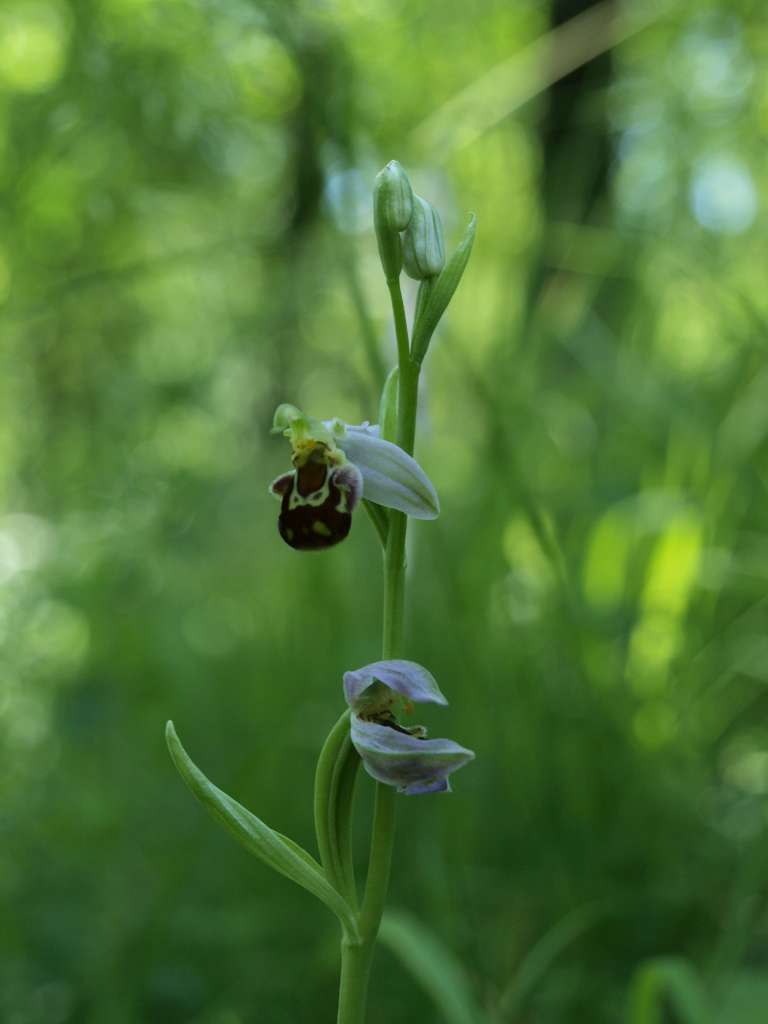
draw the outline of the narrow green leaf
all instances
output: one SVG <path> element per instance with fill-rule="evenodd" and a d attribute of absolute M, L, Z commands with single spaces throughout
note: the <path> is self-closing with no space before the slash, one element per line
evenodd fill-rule
<path fill-rule="evenodd" d="M 476 217 L 472 215 L 463 238 L 432 286 L 420 312 L 413 329 L 412 358 L 418 365 L 423 361 L 432 336 L 440 320 L 452 298 L 462 277 L 471 253 L 476 231 Z"/>
<path fill-rule="evenodd" d="M 693 966 L 683 958 L 668 957 L 650 960 L 640 965 L 634 975 L 630 986 L 628 1024 L 661 1024 L 668 1019 L 666 1012 L 667 1004 L 673 1010 L 675 1020 L 683 1024 L 710 1024 L 712 1019 L 707 1008 L 708 1002 L 703 987 Z"/>
<path fill-rule="evenodd" d="M 498 1011 L 502 1019 L 512 1021 L 519 1015 L 526 1001 L 534 989 L 548 973 L 553 962 L 564 950 L 570 944 L 604 916 L 608 909 L 603 906 L 592 905 L 578 908 L 562 918 L 533 945 L 520 963 L 499 1000 Z"/>
<path fill-rule="evenodd" d="M 345 900 L 326 878 L 319 864 L 305 851 L 294 842 L 282 836 L 213 784 L 190 759 L 179 740 L 171 721 L 166 725 L 166 741 L 174 764 L 188 787 L 214 818 L 222 824 L 252 853 L 269 866 L 309 891 L 328 906 L 338 917 L 347 935 L 354 941 L 360 941 L 355 915 Z"/>
<path fill-rule="evenodd" d="M 352 906 L 356 907 L 357 899 L 350 845 L 351 839 L 349 832 L 352 796 L 359 758 L 351 743 L 350 732 L 350 712 L 347 708 L 329 732 L 318 759 L 315 777 L 314 812 L 316 833 L 321 862 L 328 879 Z"/>
<path fill-rule="evenodd" d="M 442 1019 L 449 1024 L 487 1024 L 488 1019 L 475 1000 L 470 982 L 462 965 L 449 949 L 445 947 L 436 935 L 411 915 L 402 911 L 387 911 L 383 918 L 379 937 L 396 954 L 440 1010 Z"/>
<path fill-rule="evenodd" d="M 349 730 L 339 753 L 334 768 L 331 787 L 331 797 L 329 805 L 329 822 L 332 832 L 341 881 L 340 889 L 353 907 L 357 906 L 358 897 L 355 879 L 351 832 L 353 797 L 360 764 L 360 758 L 351 741 Z"/>

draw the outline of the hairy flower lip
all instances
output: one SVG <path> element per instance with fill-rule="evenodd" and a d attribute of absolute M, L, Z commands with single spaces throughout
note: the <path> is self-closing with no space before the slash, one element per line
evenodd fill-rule
<path fill-rule="evenodd" d="M 311 458 L 321 449 L 327 449 L 325 444 L 319 443 L 313 448 L 308 448 L 309 458 L 294 458 L 294 471 L 282 475 L 272 482 L 269 490 L 282 501 L 277 525 L 281 536 L 288 545 L 298 550 L 322 550 L 335 545 L 347 537 L 351 526 L 352 514 L 362 492 L 362 478 L 356 467 L 342 458 L 342 463 L 329 451 L 329 458 Z"/>

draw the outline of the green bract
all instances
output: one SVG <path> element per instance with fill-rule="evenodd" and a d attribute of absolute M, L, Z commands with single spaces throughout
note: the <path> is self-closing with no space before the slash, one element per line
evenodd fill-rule
<path fill-rule="evenodd" d="M 421 293 L 413 332 L 412 347 L 412 356 L 415 362 L 420 364 L 425 356 L 431 337 L 454 294 L 462 277 L 469 259 L 474 241 L 476 228 L 476 218 L 472 214 L 462 240 L 437 278 L 423 284 L 422 289 L 428 286 L 428 291 Z"/>

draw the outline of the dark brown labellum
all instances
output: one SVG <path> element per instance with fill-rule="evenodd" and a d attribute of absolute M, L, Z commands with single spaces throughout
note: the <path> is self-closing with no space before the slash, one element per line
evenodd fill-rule
<path fill-rule="evenodd" d="M 352 518 L 346 489 L 340 489 L 335 482 L 335 471 L 322 466 L 322 474 L 317 473 L 321 468 L 315 465 L 304 467 L 312 470 L 312 479 L 301 469 L 297 470 L 293 478 L 292 485 L 283 492 L 278 526 L 281 537 L 292 547 L 298 550 L 319 550 L 333 546 L 346 538 L 350 531 Z"/>

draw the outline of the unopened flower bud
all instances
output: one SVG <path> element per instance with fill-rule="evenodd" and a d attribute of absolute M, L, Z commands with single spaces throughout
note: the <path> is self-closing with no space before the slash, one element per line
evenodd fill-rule
<path fill-rule="evenodd" d="M 417 195 L 414 198 L 413 210 L 410 222 L 403 235 L 403 258 L 406 274 L 416 280 L 422 280 L 439 275 L 445 263 L 445 251 L 442 226 L 438 212 L 428 201 Z"/>
<path fill-rule="evenodd" d="M 408 176 L 398 161 L 392 160 L 380 171 L 375 180 L 374 192 L 377 216 L 389 230 L 399 232 L 406 229 L 411 219 L 414 197 Z"/>
<path fill-rule="evenodd" d="M 402 245 L 399 234 L 410 222 L 413 206 L 413 194 L 407 174 L 397 161 L 390 161 L 376 177 L 373 196 L 374 202 L 374 221 L 380 257 L 386 278 L 390 281 L 398 279 L 403 263 Z"/>

